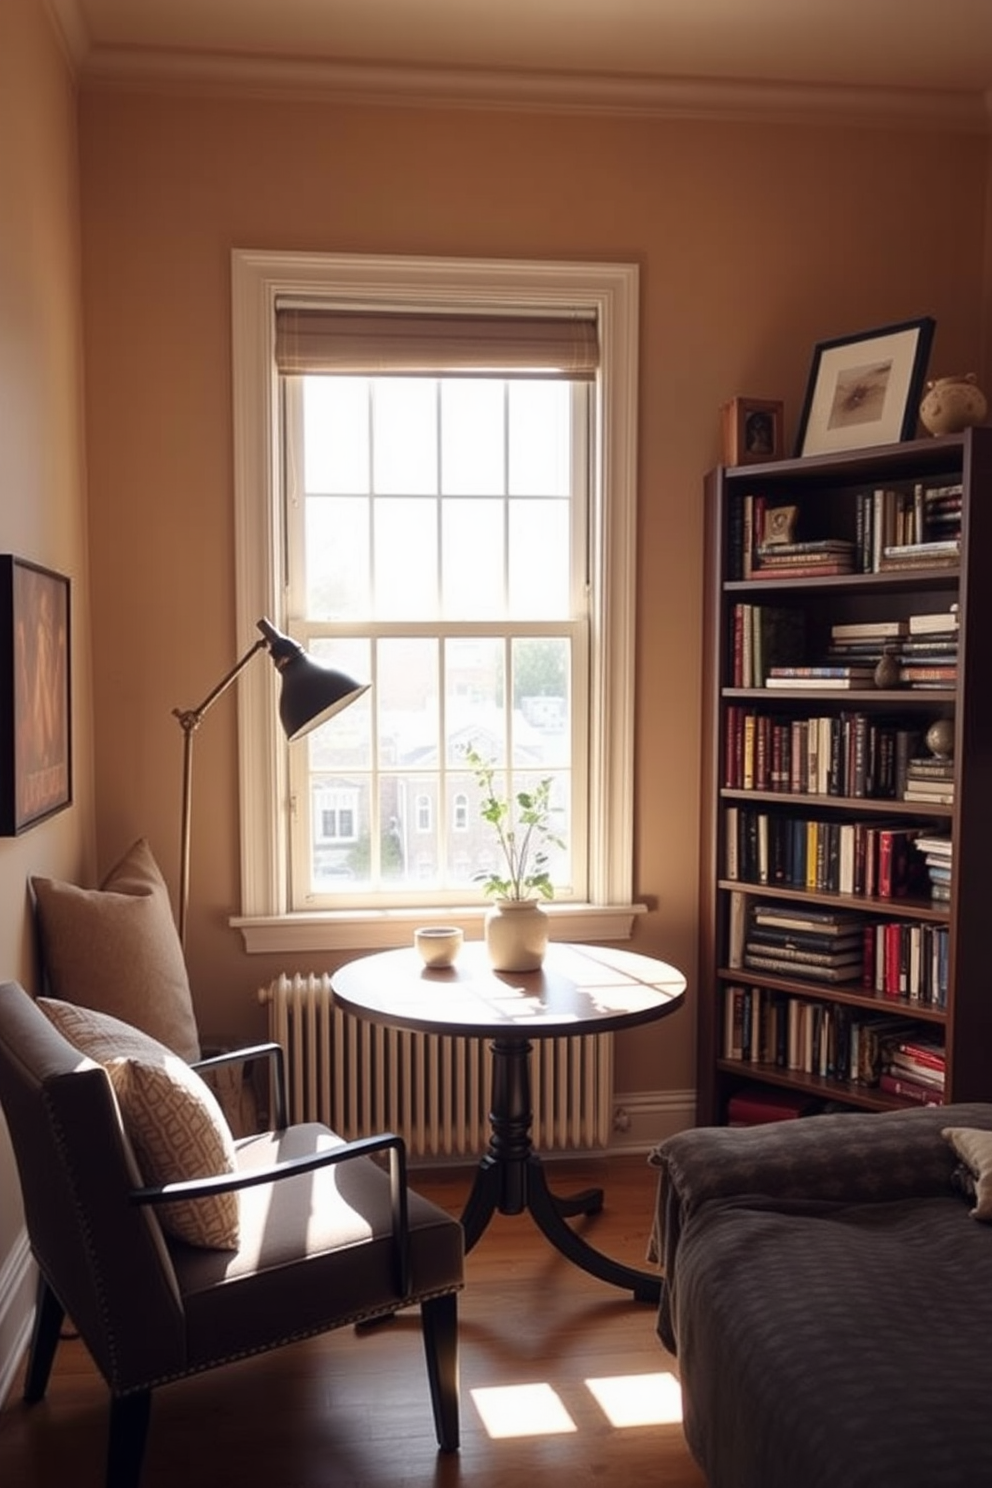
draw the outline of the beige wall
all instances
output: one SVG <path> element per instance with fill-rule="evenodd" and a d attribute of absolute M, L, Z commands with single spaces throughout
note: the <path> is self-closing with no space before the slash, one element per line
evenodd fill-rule
<path fill-rule="evenodd" d="M 815 341 L 929 312 L 938 322 L 933 367 L 982 371 L 980 325 L 986 141 L 829 129 L 228 101 L 104 92 L 83 95 L 81 117 L 89 458 L 96 664 L 98 843 L 104 865 L 138 832 L 148 835 L 173 884 L 176 880 L 180 739 L 170 708 L 195 704 L 246 642 L 233 634 L 229 258 L 233 247 L 635 261 L 642 272 L 636 890 L 653 908 L 637 927 L 637 945 L 694 971 L 701 475 L 718 457 L 719 404 L 736 393 L 784 398 L 791 442 Z M 234 699 L 198 735 L 189 961 L 202 1024 L 216 1031 L 259 1032 L 255 989 L 283 967 L 282 959 L 247 958 L 226 919 L 238 906 Z M 623 1043 L 617 1079 L 620 1090 L 687 1089 L 692 1083 L 692 1019 L 688 1014 Z"/>
<path fill-rule="evenodd" d="M 17 838 L 0 838 L 0 980 L 18 980 L 33 990 L 35 971 L 26 884 L 30 874 L 91 875 L 94 853 L 87 560 L 82 452 L 82 411 L 75 103 L 68 68 L 38 0 L 4 0 L 0 8 L 0 552 L 15 554 L 69 575 L 72 586 L 72 654 L 75 805 Z M 13 1341 L 26 1316 L 30 1299 L 19 1195 L 12 1158 L 0 1117 L 0 1396 Z"/>

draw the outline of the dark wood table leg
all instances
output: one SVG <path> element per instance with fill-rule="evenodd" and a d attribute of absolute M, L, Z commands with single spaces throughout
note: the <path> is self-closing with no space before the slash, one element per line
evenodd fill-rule
<path fill-rule="evenodd" d="M 495 1212 L 511 1215 L 528 1210 L 545 1237 L 571 1261 L 602 1280 L 632 1292 L 636 1301 L 658 1302 L 660 1294 L 660 1277 L 618 1263 L 592 1247 L 565 1223 L 566 1217 L 598 1213 L 603 1207 L 603 1189 L 595 1187 L 565 1198 L 556 1197 L 549 1189 L 541 1160 L 534 1151 L 531 1137 L 530 1042 L 520 1038 L 495 1039 L 492 1045 L 493 1069 L 491 1132 L 488 1152 L 481 1161 L 461 1217 L 467 1253 L 478 1241 Z"/>

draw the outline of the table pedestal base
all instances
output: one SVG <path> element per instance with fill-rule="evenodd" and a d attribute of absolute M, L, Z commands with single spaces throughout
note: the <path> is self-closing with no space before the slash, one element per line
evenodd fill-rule
<path fill-rule="evenodd" d="M 556 1196 L 549 1190 L 542 1161 L 534 1151 L 531 1138 L 530 1042 L 518 1037 L 495 1039 L 492 1045 L 493 1081 L 490 1149 L 480 1162 L 472 1188 L 461 1217 L 467 1252 L 476 1244 L 495 1212 L 512 1215 L 528 1211 L 546 1238 L 573 1263 L 602 1280 L 632 1292 L 635 1300 L 657 1303 L 660 1295 L 660 1278 L 612 1260 L 595 1249 L 569 1227 L 565 1218 L 601 1211 L 604 1192 L 596 1187 L 564 1199 Z"/>

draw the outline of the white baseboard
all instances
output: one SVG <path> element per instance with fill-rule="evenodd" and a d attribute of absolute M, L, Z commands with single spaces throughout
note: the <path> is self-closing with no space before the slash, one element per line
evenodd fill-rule
<path fill-rule="evenodd" d="M 30 1251 L 26 1229 L 22 1229 L 12 1249 L 0 1266 L 0 1406 L 5 1402 L 25 1350 L 29 1343 L 33 1323 L 37 1284 L 37 1271 Z"/>
<path fill-rule="evenodd" d="M 615 1093 L 613 1127 L 609 1150 L 614 1153 L 649 1152 L 664 1139 L 695 1124 L 696 1093 L 694 1089 L 680 1091 Z"/>

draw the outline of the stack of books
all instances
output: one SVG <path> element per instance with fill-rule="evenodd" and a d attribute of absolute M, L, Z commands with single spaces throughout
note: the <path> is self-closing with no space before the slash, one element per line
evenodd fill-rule
<path fill-rule="evenodd" d="M 756 549 L 754 567 L 760 574 L 762 579 L 778 577 L 789 578 L 844 575 L 852 573 L 855 567 L 855 543 L 840 538 L 821 538 L 806 541 L 763 543 Z"/>
<path fill-rule="evenodd" d="M 959 538 L 961 533 L 963 488 L 961 481 L 955 483 L 926 487 L 922 489 L 924 534 L 929 538 Z"/>
<path fill-rule="evenodd" d="M 746 933 L 743 966 L 781 975 L 831 982 L 843 982 L 861 979 L 863 972 L 864 942 L 864 919 L 858 912 L 821 910 L 806 906 L 758 902 L 754 907 Z"/>
<path fill-rule="evenodd" d="M 872 687 L 874 678 L 874 665 L 862 662 L 836 665 L 829 664 L 801 665 L 774 665 L 769 668 L 765 681 L 765 687 L 779 689 L 812 689 L 851 690 Z"/>
<path fill-rule="evenodd" d="M 960 536 L 912 543 L 886 545 L 882 550 L 878 568 L 881 572 L 893 570 L 944 567 L 956 567 L 960 560 Z"/>
<path fill-rule="evenodd" d="M 906 779 L 902 794 L 904 800 L 952 806 L 954 798 L 954 760 L 930 755 L 911 758 L 908 762 L 906 770 Z"/>
<path fill-rule="evenodd" d="M 916 688 L 954 687 L 957 676 L 958 633 L 957 607 L 953 606 L 951 610 L 945 613 L 917 615 L 909 617 L 907 634 L 900 646 L 900 683 Z"/>
<path fill-rule="evenodd" d="M 873 622 L 839 623 L 831 626 L 830 643 L 825 661 L 835 664 L 849 663 L 876 666 L 886 651 L 895 648 L 898 653 L 908 633 L 908 621 L 903 618 Z"/>
<path fill-rule="evenodd" d="M 953 842 L 950 834 L 921 835 L 917 837 L 915 845 L 918 851 L 922 854 L 931 885 L 931 897 L 935 902 L 944 903 L 949 902 L 951 893 Z"/>
<path fill-rule="evenodd" d="M 920 1104 L 943 1105 L 946 1077 L 946 1055 L 944 1045 L 935 1038 L 924 1033 L 912 1034 L 900 1033 L 883 1041 L 879 1087 L 888 1092 Z"/>

